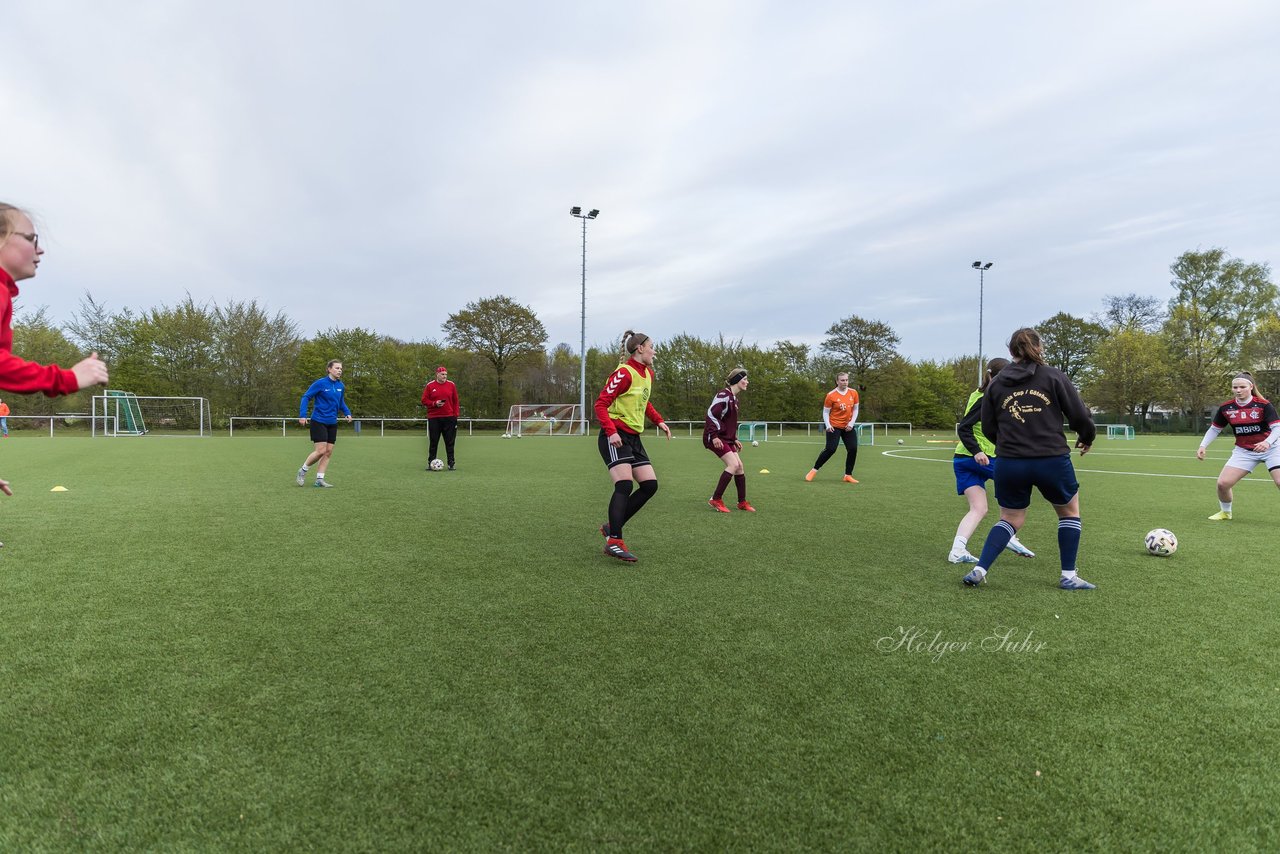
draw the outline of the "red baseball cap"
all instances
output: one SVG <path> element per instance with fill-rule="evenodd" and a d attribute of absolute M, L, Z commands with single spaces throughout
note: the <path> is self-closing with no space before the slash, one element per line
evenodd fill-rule
<path fill-rule="evenodd" d="M 436 373 L 443 372 L 447 372 L 447 368 L 442 365 L 437 367 L 436 372 Z"/>

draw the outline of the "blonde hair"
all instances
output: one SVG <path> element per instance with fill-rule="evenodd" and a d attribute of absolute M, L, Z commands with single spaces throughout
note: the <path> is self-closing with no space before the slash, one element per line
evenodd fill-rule
<path fill-rule="evenodd" d="M 27 214 L 22 209 L 8 203 L 0 202 L 0 244 L 6 240 L 14 233 L 15 229 L 12 213 Z"/>

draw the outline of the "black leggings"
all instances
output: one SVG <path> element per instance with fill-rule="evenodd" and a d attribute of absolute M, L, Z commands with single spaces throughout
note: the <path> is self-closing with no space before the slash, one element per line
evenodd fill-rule
<path fill-rule="evenodd" d="M 842 440 L 847 450 L 845 465 L 846 474 L 851 475 L 856 461 L 858 445 L 856 429 L 844 430 L 837 429 L 826 434 L 826 445 L 824 449 L 819 455 L 814 465 L 814 469 L 820 469 L 835 453 L 839 444 Z"/>

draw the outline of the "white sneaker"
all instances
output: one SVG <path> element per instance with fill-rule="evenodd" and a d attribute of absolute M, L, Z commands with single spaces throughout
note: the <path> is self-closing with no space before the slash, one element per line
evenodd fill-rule
<path fill-rule="evenodd" d="M 953 564 L 976 564 L 979 560 L 965 549 L 960 551 L 952 551 L 948 557 L 948 561 Z"/>
<path fill-rule="evenodd" d="M 1007 544 L 1006 548 L 1019 556 L 1029 558 L 1034 558 L 1035 554 L 1021 543 L 1015 538 L 1011 538 Z"/>

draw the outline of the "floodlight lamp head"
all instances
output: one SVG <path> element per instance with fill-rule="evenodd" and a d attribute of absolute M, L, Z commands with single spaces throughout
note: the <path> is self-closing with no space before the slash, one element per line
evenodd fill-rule
<path fill-rule="evenodd" d="M 993 262 L 986 262 L 984 266 L 981 268 L 985 271 L 990 269 L 993 265 Z"/>
<path fill-rule="evenodd" d="M 593 219 L 597 217 L 600 213 L 599 209 L 593 209 L 587 213 L 587 218 Z"/>
<path fill-rule="evenodd" d="M 971 266 L 975 269 L 980 269 L 981 267 L 981 262 L 979 261 L 974 261 Z"/>
<path fill-rule="evenodd" d="M 582 208 L 579 206 L 573 206 L 570 210 L 571 216 L 577 216 L 581 215 Z"/>

